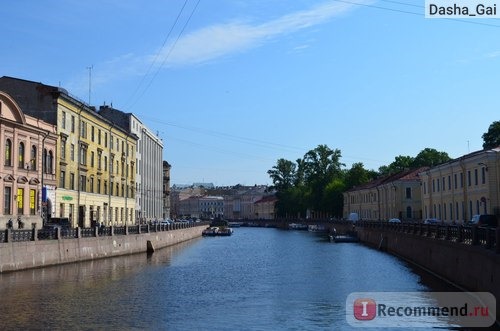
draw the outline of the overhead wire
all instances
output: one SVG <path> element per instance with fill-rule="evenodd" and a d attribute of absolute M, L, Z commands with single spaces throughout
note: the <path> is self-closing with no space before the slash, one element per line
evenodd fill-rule
<path fill-rule="evenodd" d="M 150 73 L 153 67 L 157 62 L 158 59 L 171 35 L 181 16 L 188 2 L 188 0 L 185 0 L 183 5 L 177 15 L 166 36 L 163 41 L 162 45 L 159 50 L 156 54 L 154 59 L 150 64 L 145 74 L 143 75 L 141 80 L 134 91 L 130 96 L 125 105 L 129 105 L 142 86 L 146 78 Z M 129 107 L 124 107 L 127 108 Z"/>
<path fill-rule="evenodd" d="M 185 30 L 192 18 L 201 0 L 198 0 L 195 5 L 186 21 L 178 35 L 176 39 L 173 43 L 170 48 L 163 60 L 161 64 L 157 69 L 153 76 L 146 87 L 144 88 L 142 92 L 131 105 L 130 108 L 133 108 L 135 105 L 150 87 L 157 76 L 159 72 L 163 67 L 175 48 L 178 42 L 183 34 Z"/>
<path fill-rule="evenodd" d="M 353 2 L 354 1 L 342 0 L 331 0 L 337 2 L 350 4 L 360 6 L 390 11 L 408 14 L 418 16 L 425 16 L 423 12 L 418 13 L 410 11 L 393 8 L 384 7 L 370 4 Z M 440 19 L 458 22 L 486 26 L 500 28 L 500 25 L 493 24 L 477 21 L 477 19 L 471 19 L 467 20 L 463 19 L 447 17 L 444 17 Z M 424 9 L 426 7 L 407 3 L 403 2 L 388 0 L 379 0 L 384 2 L 398 4 L 420 8 Z"/>

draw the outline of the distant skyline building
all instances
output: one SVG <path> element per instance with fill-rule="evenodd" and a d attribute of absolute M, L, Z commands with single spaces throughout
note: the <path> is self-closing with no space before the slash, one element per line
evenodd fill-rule
<path fill-rule="evenodd" d="M 164 218 L 163 166 L 163 141 L 146 126 L 142 123 L 140 119 L 132 113 L 126 113 L 114 108 L 110 106 L 105 105 L 100 107 L 99 114 L 113 121 L 119 126 L 127 130 L 132 134 L 138 137 L 136 154 L 137 166 L 136 181 L 135 185 L 136 191 L 136 219 L 142 221 L 146 221 Z"/>

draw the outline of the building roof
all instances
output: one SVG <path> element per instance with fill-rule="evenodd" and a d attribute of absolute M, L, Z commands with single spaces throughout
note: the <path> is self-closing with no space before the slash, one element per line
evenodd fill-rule
<path fill-rule="evenodd" d="M 370 189 L 375 187 L 393 182 L 400 181 L 418 181 L 420 178 L 419 173 L 429 169 L 429 167 L 421 167 L 416 169 L 401 171 L 401 172 L 378 178 L 368 183 L 356 186 L 346 191 L 347 192 L 352 192 L 362 190 Z"/>
<path fill-rule="evenodd" d="M 278 198 L 274 195 L 269 195 L 271 196 L 266 196 L 262 198 L 261 199 L 254 202 L 256 204 L 261 203 L 265 203 L 274 202 L 278 201 Z"/>

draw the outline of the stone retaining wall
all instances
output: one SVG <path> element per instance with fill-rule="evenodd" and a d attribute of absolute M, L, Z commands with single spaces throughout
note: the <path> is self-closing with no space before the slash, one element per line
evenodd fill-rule
<path fill-rule="evenodd" d="M 172 245 L 201 236 L 206 225 L 168 231 L 133 234 L 70 239 L 46 240 L 0 243 L 0 273 L 67 263 L 124 255 L 137 253 L 146 252 L 148 248 L 148 240 L 151 248 L 158 249 Z"/>

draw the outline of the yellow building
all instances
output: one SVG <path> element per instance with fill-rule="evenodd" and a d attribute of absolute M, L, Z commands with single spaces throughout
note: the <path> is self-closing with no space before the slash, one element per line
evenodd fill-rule
<path fill-rule="evenodd" d="M 420 174 L 422 179 L 423 212 L 425 218 L 436 218 L 449 222 L 462 222 L 470 220 L 474 214 L 495 214 L 500 215 L 500 147 L 494 149 L 477 151 L 432 168 Z"/>
<path fill-rule="evenodd" d="M 349 190 L 344 193 L 344 207 L 343 214 L 346 219 L 350 213 L 357 213 L 361 219 L 370 220 L 387 220 L 393 218 L 397 218 L 407 221 L 413 221 L 422 219 L 421 181 L 419 173 L 428 168 L 418 168 L 420 169 L 405 171 L 395 174 L 374 180 L 366 184 L 355 187 Z"/>
<path fill-rule="evenodd" d="M 135 190 L 135 157 L 137 142 L 137 136 L 130 134 L 109 120 L 99 115 L 93 108 L 71 96 L 64 89 L 39 83 L 4 76 L 0 80 L 0 89 L 8 91 L 27 113 L 57 126 L 58 139 L 57 144 L 58 148 L 56 170 L 57 187 L 55 191 L 55 201 L 51 217 L 68 217 L 73 226 L 88 227 L 101 222 L 107 225 L 135 224 Z"/>

